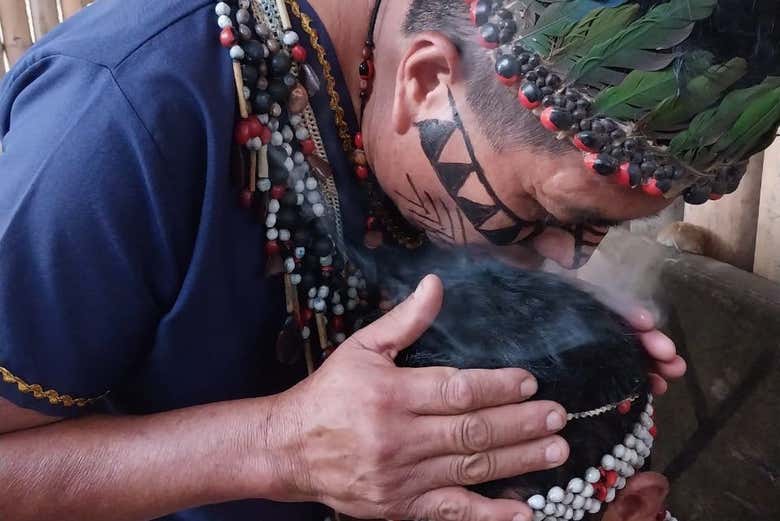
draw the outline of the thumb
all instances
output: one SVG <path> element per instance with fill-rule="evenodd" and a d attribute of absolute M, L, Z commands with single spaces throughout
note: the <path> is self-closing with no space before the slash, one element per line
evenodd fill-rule
<path fill-rule="evenodd" d="M 441 281 L 437 276 L 429 275 L 422 280 L 413 294 L 381 318 L 353 335 L 350 341 L 361 347 L 378 353 L 392 360 L 396 357 L 398 353 L 412 344 L 431 326 L 441 309 L 443 298 L 443 286 Z"/>

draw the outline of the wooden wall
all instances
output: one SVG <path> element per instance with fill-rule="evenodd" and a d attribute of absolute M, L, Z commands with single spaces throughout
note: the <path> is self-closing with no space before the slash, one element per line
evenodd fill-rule
<path fill-rule="evenodd" d="M 755 158 L 752 162 L 749 174 L 738 192 L 720 201 L 699 207 L 685 207 L 685 220 L 708 229 L 714 234 L 716 245 L 716 255 L 719 259 L 776 281 L 780 281 L 780 140 L 762 156 Z M 58 23 L 72 15 L 89 2 L 85 0 L 0 0 L 0 35 L 2 39 L 2 58 L 0 62 L 0 79 L 34 41 L 44 35 Z M 660 222 L 683 218 L 679 205 L 661 215 Z"/>

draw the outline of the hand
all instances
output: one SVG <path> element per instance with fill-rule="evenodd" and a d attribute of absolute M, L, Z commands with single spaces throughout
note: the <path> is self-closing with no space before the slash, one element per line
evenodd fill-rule
<path fill-rule="evenodd" d="M 518 369 L 461 371 L 450 368 L 397 368 L 393 361 L 399 351 L 409 346 L 430 326 L 441 307 L 443 289 L 438 278 L 430 276 L 424 279 L 414 294 L 384 317 L 347 340 L 314 375 L 280 397 L 281 418 L 297 431 L 298 449 L 292 462 L 297 500 L 319 501 L 355 518 L 422 519 L 433 521 L 530 521 L 532 512 L 523 502 L 501 499 L 491 500 L 465 490 L 466 486 L 555 467 L 567 460 L 569 447 L 561 437 L 552 435 L 564 427 L 565 411 L 554 402 L 523 402 L 537 391 L 537 383 L 529 373 Z"/>

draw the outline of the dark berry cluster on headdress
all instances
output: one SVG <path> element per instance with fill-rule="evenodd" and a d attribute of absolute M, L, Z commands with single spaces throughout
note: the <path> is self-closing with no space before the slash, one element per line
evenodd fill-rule
<path fill-rule="evenodd" d="M 579 90 L 569 85 L 545 63 L 542 57 L 524 47 L 518 39 L 518 27 L 512 12 L 503 7 L 504 2 L 493 0 L 466 0 L 473 23 L 477 26 L 481 45 L 489 49 L 496 49 L 495 70 L 500 81 L 509 87 L 518 87 L 518 102 L 537 115 L 545 128 L 556 133 L 559 139 L 569 138 L 579 150 L 585 152 L 585 164 L 597 174 L 612 177 L 615 182 L 626 187 L 640 188 L 649 195 L 660 196 L 669 192 L 675 183 L 691 173 L 688 168 L 645 138 L 633 133 L 633 127 L 594 112 L 590 98 Z M 701 204 L 711 199 L 717 199 L 736 190 L 746 168 L 745 164 L 721 168 L 716 179 L 704 176 L 684 192 L 684 199 L 691 204 Z"/>

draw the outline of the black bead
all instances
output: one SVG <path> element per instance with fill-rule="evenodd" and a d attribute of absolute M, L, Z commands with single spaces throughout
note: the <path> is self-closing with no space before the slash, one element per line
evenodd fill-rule
<path fill-rule="evenodd" d="M 289 157 L 286 150 L 281 146 L 268 145 L 267 155 L 269 166 L 269 170 L 284 170 L 287 174 L 287 170 L 285 166 L 285 162 Z"/>
<path fill-rule="evenodd" d="M 592 150 L 598 150 L 600 147 L 600 141 L 594 133 L 589 131 L 584 131 L 577 134 L 577 139 L 586 147 Z"/>
<path fill-rule="evenodd" d="M 497 58 L 495 66 L 497 74 L 507 79 L 515 77 L 519 74 L 519 66 L 515 57 L 508 54 L 503 54 Z"/>
<path fill-rule="evenodd" d="M 502 8 L 501 8 L 496 11 L 497 16 L 502 19 L 505 20 L 514 20 L 514 17 L 512 12 L 506 9 Z"/>
<path fill-rule="evenodd" d="M 591 103 L 587 100 L 581 98 L 576 101 L 576 103 L 578 108 L 586 110 L 589 110 L 591 106 Z"/>
<path fill-rule="evenodd" d="M 537 73 L 533 70 L 532 70 L 525 74 L 525 79 L 530 82 L 535 82 L 538 78 L 538 77 Z"/>
<path fill-rule="evenodd" d="M 580 129 L 584 131 L 588 131 L 592 129 L 592 120 L 590 119 L 583 119 L 580 123 Z"/>
<path fill-rule="evenodd" d="M 285 105 L 289 97 L 290 90 L 282 81 L 278 80 L 274 80 L 270 82 L 268 89 L 268 94 L 270 94 L 274 101 L 280 104 Z"/>
<path fill-rule="evenodd" d="M 546 86 L 545 86 L 541 88 L 541 91 L 544 96 L 547 96 L 551 95 L 555 92 L 553 88 Z"/>
<path fill-rule="evenodd" d="M 646 161 L 641 164 L 641 166 L 642 172 L 647 175 L 654 173 L 657 167 L 656 163 L 652 161 Z"/>
<path fill-rule="evenodd" d="M 280 202 L 282 206 L 293 208 L 297 207 L 297 194 L 291 190 L 286 192 Z"/>
<path fill-rule="evenodd" d="M 257 84 L 259 77 L 259 73 L 257 67 L 247 66 L 242 67 L 243 77 L 245 84 L 251 88 L 255 88 Z"/>
<path fill-rule="evenodd" d="M 302 289 L 306 292 L 317 285 L 317 278 L 313 273 L 306 271 L 303 272 L 301 281 L 300 285 Z M 318 259 L 314 259 L 317 263 L 318 263 Z"/>
<path fill-rule="evenodd" d="M 630 152 L 634 151 L 637 147 L 637 141 L 631 138 L 629 138 L 625 140 L 624 145 L 625 149 Z"/>
<path fill-rule="evenodd" d="M 359 68 L 359 75 L 362 77 L 368 77 L 370 74 L 370 65 L 367 60 L 366 62 L 365 60 L 360 63 Z"/>
<path fill-rule="evenodd" d="M 285 207 L 283 206 L 277 214 L 277 228 L 282 229 L 286 229 L 288 230 L 297 228 L 298 218 L 298 213 L 294 207 Z"/>
<path fill-rule="evenodd" d="M 672 181 L 668 179 L 662 179 L 656 181 L 656 187 L 663 193 L 667 193 L 672 187 Z"/>
<path fill-rule="evenodd" d="M 251 40 L 243 43 L 243 49 L 245 53 L 245 58 L 248 63 L 258 63 L 265 58 L 264 51 L 264 47 L 261 43 L 256 40 Z"/>
<path fill-rule="evenodd" d="M 620 165 L 617 160 L 609 155 L 605 154 L 599 154 L 595 160 L 593 165 L 593 169 L 599 174 L 604 176 L 608 176 L 616 173 Z"/>
<path fill-rule="evenodd" d="M 593 131 L 599 134 L 604 134 L 606 129 L 604 125 L 603 120 L 594 120 L 592 123 L 591 127 Z"/>
<path fill-rule="evenodd" d="M 561 83 L 561 78 L 554 74 L 549 74 L 546 79 L 546 85 L 553 88 L 557 88 L 560 87 Z"/>
<path fill-rule="evenodd" d="M 521 86 L 521 90 L 526 99 L 532 103 L 536 103 L 541 101 L 542 97 L 541 90 L 534 84 L 525 80 Z"/>
<path fill-rule="evenodd" d="M 520 71 L 522 75 L 526 75 L 528 73 L 532 70 L 532 68 L 529 64 L 525 63 L 526 64 L 522 64 L 520 68 Z"/>
<path fill-rule="evenodd" d="M 625 132 L 620 129 L 616 129 L 618 130 L 614 130 L 610 133 L 610 137 L 614 140 L 621 140 L 625 138 L 626 137 Z"/>
<path fill-rule="evenodd" d="M 639 164 L 635 163 L 631 163 L 628 168 L 629 178 L 629 182 L 630 186 L 635 187 L 639 186 L 642 181 L 642 173 Z"/>
<path fill-rule="evenodd" d="M 485 23 L 480 29 L 480 34 L 484 40 L 489 43 L 499 43 L 499 31 L 498 27 L 494 24 L 490 23 Z"/>
<path fill-rule="evenodd" d="M 292 64 L 292 60 L 287 51 L 283 50 L 276 54 L 271 58 L 270 71 L 273 76 L 282 77 L 290 71 Z"/>
<path fill-rule="evenodd" d="M 329 255 L 333 252 L 333 244 L 331 240 L 327 237 L 319 237 L 314 243 L 312 247 L 312 251 L 316 257 L 325 257 Z"/>
<path fill-rule="evenodd" d="M 588 115 L 587 111 L 581 109 L 577 109 L 572 113 L 575 120 L 580 121 L 584 120 Z"/>
<path fill-rule="evenodd" d="M 509 43 L 514 37 L 517 31 L 506 29 L 501 29 L 499 33 L 499 43 L 504 44 Z"/>
<path fill-rule="evenodd" d="M 531 55 L 524 50 L 521 46 L 515 46 L 513 49 L 514 54 L 517 55 L 519 63 L 522 65 L 527 64 L 529 60 Z"/>
<path fill-rule="evenodd" d="M 708 186 L 695 185 L 684 192 L 684 199 L 686 203 L 693 205 L 700 205 L 706 203 L 709 199 L 711 192 L 711 188 Z"/>
<path fill-rule="evenodd" d="M 296 247 L 307 247 L 309 244 L 310 236 L 309 232 L 305 229 L 299 229 L 294 232 L 294 238 L 293 236 L 294 243 Z"/>
<path fill-rule="evenodd" d="M 562 131 L 570 130 L 574 123 L 574 119 L 570 111 L 558 109 L 553 109 L 549 117 L 551 122 L 555 125 L 555 127 Z"/>
<path fill-rule="evenodd" d="M 550 95 L 545 95 L 542 100 L 542 104 L 543 106 L 548 107 L 554 106 L 554 97 Z"/>
<path fill-rule="evenodd" d="M 528 63 L 530 65 L 533 67 L 537 67 L 540 63 L 540 59 L 538 55 L 534 54 L 530 56 Z"/>
<path fill-rule="evenodd" d="M 477 26 L 481 26 L 487 23 L 489 19 L 492 12 L 493 5 L 491 0 L 479 0 L 476 5 L 475 10 L 475 21 Z"/>
<path fill-rule="evenodd" d="M 269 113 L 273 100 L 271 96 L 268 92 L 264 91 L 258 91 L 254 97 L 252 101 L 253 110 L 257 114 L 265 114 Z"/>
<path fill-rule="evenodd" d="M 541 66 L 537 66 L 535 70 L 539 77 L 544 77 L 546 80 L 546 78 L 549 74 L 549 72 L 545 67 Z"/>
<path fill-rule="evenodd" d="M 289 178 L 289 174 L 286 168 L 282 166 L 274 168 L 269 167 L 269 177 L 273 184 L 277 186 L 286 185 Z"/>
<path fill-rule="evenodd" d="M 565 105 L 566 110 L 573 112 L 575 109 L 576 111 L 576 103 L 572 102 L 571 100 L 567 100 L 567 101 Z"/>
<path fill-rule="evenodd" d="M 546 78 L 542 77 L 537 77 L 537 79 L 535 81 L 536 85 L 540 88 L 542 88 L 546 86 Z"/>

